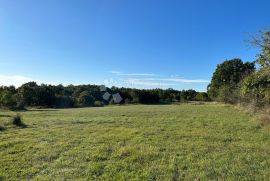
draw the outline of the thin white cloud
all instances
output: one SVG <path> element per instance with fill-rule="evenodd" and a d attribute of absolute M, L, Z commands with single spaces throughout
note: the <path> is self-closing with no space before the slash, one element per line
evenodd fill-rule
<path fill-rule="evenodd" d="M 186 79 L 172 78 L 166 78 L 162 79 L 159 79 L 163 81 L 168 81 L 182 83 L 207 83 L 211 82 L 209 80 L 199 79 Z"/>
<path fill-rule="evenodd" d="M 183 83 L 207 83 L 211 82 L 209 80 L 199 79 L 188 79 L 172 78 L 162 78 L 158 79 L 152 78 L 148 78 L 144 79 L 138 79 L 136 80 L 147 81 L 153 81 L 168 82 Z"/>
<path fill-rule="evenodd" d="M 209 80 L 201 79 L 188 79 L 176 78 L 180 76 L 176 75 L 171 75 L 171 76 L 167 78 L 168 77 L 156 79 L 156 78 L 141 79 L 139 80 L 142 81 L 154 81 L 167 82 L 184 83 L 207 83 L 211 82 Z M 148 77 L 154 76 L 158 76 L 157 74 L 145 73 L 124 73 L 120 71 L 112 71 L 109 73 L 115 74 L 121 76 L 150 76 Z M 135 79 L 138 81 L 139 79 Z"/>
<path fill-rule="evenodd" d="M 15 85 L 13 86 L 18 87 L 25 83 L 32 81 L 35 81 L 32 78 L 18 75 L 0 75 L 0 86 L 8 86 Z"/>
<path fill-rule="evenodd" d="M 156 76 L 156 74 L 140 73 L 142 74 L 138 73 L 135 73 L 131 74 L 133 73 L 129 74 L 124 74 L 126 73 L 120 75 L 133 76 Z"/>
<path fill-rule="evenodd" d="M 110 71 L 110 73 L 115 74 L 122 74 L 124 72 L 116 71 Z"/>
<path fill-rule="evenodd" d="M 128 85 L 135 86 L 137 85 L 142 86 L 158 86 L 156 87 L 171 86 L 175 85 L 177 84 L 170 83 L 158 82 L 148 81 L 140 79 L 128 79 L 124 82 Z"/>
<path fill-rule="evenodd" d="M 118 71 L 110 71 L 110 73 L 122 76 L 158 76 L 156 74 L 146 73 L 125 73 Z"/>

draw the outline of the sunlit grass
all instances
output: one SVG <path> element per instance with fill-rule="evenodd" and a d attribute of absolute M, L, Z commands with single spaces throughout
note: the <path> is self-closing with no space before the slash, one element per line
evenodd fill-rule
<path fill-rule="evenodd" d="M 203 180 L 215 180 L 219 179 L 232 180 L 266 180 L 270 178 L 270 134 L 266 129 L 262 129 L 255 120 L 246 114 L 242 113 L 230 106 L 218 105 L 196 105 L 182 104 L 184 105 L 136 106 L 117 106 L 97 108 L 68 109 L 54 110 L 34 110 L 20 113 L 24 122 L 28 126 L 25 128 L 15 127 L 9 124 L 10 119 L 7 115 L 12 115 L 16 113 L 1 111 L 0 124 L 6 128 L 0 132 L 0 178 L 13 180 L 30 179 L 51 180 L 64 179 L 131 180 L 194 180 L 199 178 Z"/>

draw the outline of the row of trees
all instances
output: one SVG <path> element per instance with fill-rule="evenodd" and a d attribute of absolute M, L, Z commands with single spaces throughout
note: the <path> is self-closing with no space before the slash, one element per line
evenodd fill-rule
<path fill-rule="evenodd" d="M 253 62 L 249 62 L 243 63 L 243 61 L 239 59 L 228 60 L 217 66 L 216 70 L 213 75 L 211 82 L 208 87 L 208 93 L 210 97 L 214 100 L 220 101 L 228 103 L 254 103 L 258 106 L 270 105 L 270 31 L 261 32 L 261 36 L 257 38 L 253 38 L 252 43 L 257 46 L 261 47 L 261 52 L 258 56 L 257 60 Z"/>
<path fill-rule="evenodd" d="M 101 106 L 114 103 L 112 98 L 106 100 L 102 97 L 107 90 L 110 95 L 117 93 L 119 93 L 122 99 L 120 104 L 136 103 L 147 104 L 152 104 L 167 103 L 185 101 L 197 100 L 201 101 L 205 101 L 209 100 L 207 93 L 200 93 L 193 90 L 186 90 L 181 91 L 170 89 L 165 90 L 159 89 L 145 90 L 126 88 L 118 88 L 116 87 L 108 88 L 104 91 L 102 91 L 100 86 L 94 85 L 80 85 L 76 86 L 72 85 L 67 86 L 59 85 L 47 85 L 43 84 L 39 85 L 35 82 L 31 82 L 24 84 L 18 88 L 11 86 L 8 87 L 4 86 L 0 87 L 0 106 L 15 109 L 15 108 L 20 109 L 30 106 L 37 107 L 52 107 L 57 108 L 80 107 L 97 106 Z"/>

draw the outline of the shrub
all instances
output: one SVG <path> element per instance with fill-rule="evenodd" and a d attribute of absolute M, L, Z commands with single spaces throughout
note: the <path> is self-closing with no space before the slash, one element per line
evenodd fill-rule
<path fill-rule="evenodd" d="M 95 101 L 94 103 L 94 107 L 103 107 L 105 105 L 100 101 Z"/>
<path fill-rule="evenodd" d="M 23 122 L 21 116 L 19 114 L 15 114 L 17 115 L 13 116 L 13 119 L 12 124 L 19 127 L 26 127 L 26 126 Z"/>
<path fill-rule="evenodd" d="M 0 92 L 0 105 L 7 108 L 11 109 L 15 107 L 16 105 L 16 98 L 13 93 L 14 92 L 7 90 L 3 90 L 5 91 Z"/>
<path fill-rule="evenodd" d="M 195 96 L 194 100 L 195 98 L 195 101 L 210 101 L 210 98 L 209 98 L 207 93 L 201 92 L 200 92 Z"/>
<path fill-rule="evenodd" d="M 241 86 L 241 90 L 242 96 L 247 97 L 252 97 L 254 100 L 264 102 L 269 105 L 270 101 L 270 71 L 267 69 L 262 69 L 255 73 L 254 73 L 248 77 L 244 80 Z"/>

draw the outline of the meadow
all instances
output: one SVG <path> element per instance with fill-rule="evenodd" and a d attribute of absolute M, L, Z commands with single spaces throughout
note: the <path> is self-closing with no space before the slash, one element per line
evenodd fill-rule
<path fill-rule="evenodd" d="M 5 129 L 0 132 L 0 180 L 118 180 L 270 180 L 270 136 L 269 129 L 263 128 L 253 116 L 242 112 L 230 105 L 216 104 L 204 104 L 200 105 L 186 104 L 178 105 L 140 105 L 114 106 L 91 108 L 61 109 L 48 109 L 40 110 L 34 109 L 20 113 L 27 128 L 22 128 L 11 125 L 9 115 L 14 115 L 14 112 L 1 110 L 0 115 L 0 123 Z"/>

